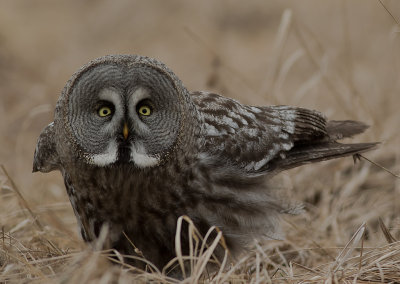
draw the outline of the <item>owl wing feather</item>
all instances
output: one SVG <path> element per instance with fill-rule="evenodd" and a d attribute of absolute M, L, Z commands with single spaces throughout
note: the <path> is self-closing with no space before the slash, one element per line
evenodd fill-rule
<path fill-rule="evenodd" d="M 53 122 L 46 126 L 43 130 L 40 135 L 38 139 L 34 155 L 33 166 L 33 172 L 39 171 L 45 173 L 55 170 L 60 170 L 61 164 L 56 148 L 54 122 Z"/>
<path fill-rule="evenodd" d="M 245 169 L 249 173 L 256 173 L 277 172 L 309 163 L 331 159 L 363 152 L 375 147 L 377 143 L 341 144 L 335 140 L 353 136 L 362 132 L 369 127 L 361 122 L 351 121 L 326 121 L 325 117 L 319 112 L 302 108 L 286 106 L 277 106 L 259 107 L 243 105 L 232 99 L 223 97 L 216 94 L 201 92 L 196 92 L 191 95 L 204 119 L 205 131 L 205 139 L 204 150 L 216 156 L 235 166 Z"/>

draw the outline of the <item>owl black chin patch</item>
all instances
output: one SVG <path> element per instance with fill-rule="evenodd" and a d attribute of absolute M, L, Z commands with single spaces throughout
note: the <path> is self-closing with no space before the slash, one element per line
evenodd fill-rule
<path fill-rule="evenodd" d="M 118 157 L 117 162 L 120 163 L 128 163 L 130 162 L 131 152 L 130 145 L 128 142 L 124 141 L 119 143 L 118 152 Z"/>

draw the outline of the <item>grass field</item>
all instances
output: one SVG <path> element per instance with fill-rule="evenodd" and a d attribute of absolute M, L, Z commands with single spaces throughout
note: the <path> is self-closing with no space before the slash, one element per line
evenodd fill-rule
<path fill-rule="evenodd" d="M 77 224 L 59 172 L 32 175 L 32 160 L 37 138 L 42 128 L 52 121 L 55 104 L 66 81 L 79 67 L 92 59 L 107 54 L 139 54 L 157 58 L 166 63 L 182 80 L 189 90 L 209 90 L 255 105 L 286 104 L 321 110 L 328 118 L 361 120 L 372 126 L 366 133 L 355 138 L 355 142 L 382 141 L 378 149 L 364 155 L 397 175 L 400 171 L 400 1 L 393 0 L 321 1 L 316 0 L 290 1 L 241 1 L 237 0 L 205 1 L 152 0 L 146 1 L 57 1 L 47 0 L 29 1 L 16 0 L 0 2 L 0 172 L 0 283 L 130 283 L 134 281 L 178 282 L 156 271 L 139 271 L 131 267 L 111 265 L 107 258 L 110 252 L 95 251 L 83 242 L 77 232 Z M 349 158 L 306 166 L 283 173 L 275 178 L 276 186 L 289 194 L 291 199 L 305 204 L 305 212 L 301 215 L 284 217 L 283 224 L 286 240 L 255 243 L 253 249 L 233 263 L 223 263 L 217 272 L 207 272 L 203 266 L 211 256 L 212 247 L 193 260 L 192 273 L 183 281 L 213 283 L 400 283 L 400 179 L 363 159 L 356 164 Z"/>

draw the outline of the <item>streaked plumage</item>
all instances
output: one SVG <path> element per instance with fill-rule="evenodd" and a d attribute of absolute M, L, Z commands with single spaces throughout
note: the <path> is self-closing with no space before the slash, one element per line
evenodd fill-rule
<path fill-rule="evenodd" d="M 359 153 L 373 148 L 377 143 L 341 144 L 335 141 L 363 132 L 368 126 L 356 121 L 327 121 L 320 112 L 295 107 L 283 106 L 257 107 L 244 105 L 232 99 L 205 92 L 189 93 L 178 78 L 163 64 L 156 60 L 141 56 L 117 55 L 103 57 L 89 63 L 72 76 L 66 85 L 57 104 L 54 121 L 45 128 L 39 138 L 34 157 L 34 171 L 61 170 L 69 197 L 85 240 L 92 241 L 98 237 L 102 225 L 107 224 L 109 229 L 109 245 L 124 254 L 135 254 L 130 241 L 151 261 L 160 268 L 175 256 L 174 240 L 178 216 L 188 215 L 203 234 L 212 226 L 217 226 L 222 230 L 229 248 L 235 253 L 247 246 L 255 238 L 279 238 L 279 215 L 287 209 L 274 195 L 267 182 L 270 177 L 278 172 L 305 164 Z"/>

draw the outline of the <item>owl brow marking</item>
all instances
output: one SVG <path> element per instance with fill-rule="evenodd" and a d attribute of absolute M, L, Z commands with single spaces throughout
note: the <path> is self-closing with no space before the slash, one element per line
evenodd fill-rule
<path fill-rule="evenodd" d="M 98 96 L 100 100 L 101 100 L 112 103 L 115 109 L 115 113 L 120 112 L 123 108 L 123 107 L 120 94 L 116 90 L 108 88 L 104 89 L 103 89 L 100 91 Z"/>
<path fill-rule="evenodd" d="M 136 105 L 139 102 L 145 99 L 150 98 L 150 95 L 148 90 L 142 87 L 140 87 L 138 88 L 130 94 L 129 95 L 129 102 L 135 107 L 133 108 L 132 109 L 136 110 Z M 130 107 L 128 108 L 130 109 L 132 108 Z"/>

